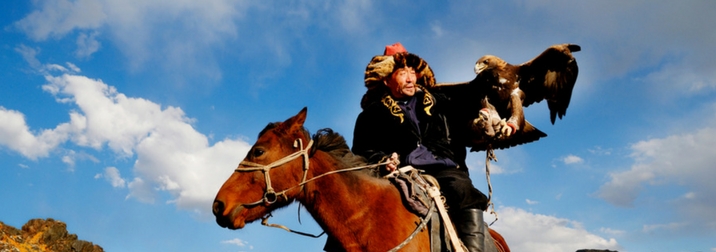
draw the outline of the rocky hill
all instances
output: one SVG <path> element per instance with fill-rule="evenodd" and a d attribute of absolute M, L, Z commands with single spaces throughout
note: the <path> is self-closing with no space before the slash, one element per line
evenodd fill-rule
<path fill-rule="evenodd" d="M 77 235 L 71 234 L 67 231 L 65 223 L 52 219 L 33 219 L 24 224 L 21 230 L 0 222 L 0 252 L 42 252 L 46 251 L 59 252 L 104 252 L 103 248 L 88 241 L 78 240 Z"/>

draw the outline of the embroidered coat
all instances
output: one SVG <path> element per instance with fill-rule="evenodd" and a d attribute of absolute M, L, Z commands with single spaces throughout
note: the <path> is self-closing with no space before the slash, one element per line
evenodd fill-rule
<path fill-rule="evenodd" d="M 434 95 L 426 92 L 418 91 L 415 95 L 416 100 L 415 113 L 419 122 L 419 130 L 407 117 L 406 112 L 401 109 L 397 102 L 388 95 L 383 96 L 379 101 L 375 101 L 365 107 L 358 117 L 355 124 L 352 151 L 356 154 L 367 158 L 369 162 L 374 163 L 380 162 L 384 158 L 394 152 L 398 153 L 402 166 L 409 163 L 405 160 L 411 152 L 416 149 L 418 145 L 423 145 L 438 158 L 447 158 L 458 164 L 458 168 L 466 170 L 465 159 L 466 151 L 464 145 L 460 145 L 457 139 L 452 140 L 453 135 L 446 119 L 444 111 L 449 108 L 449 101 L 440 94 Z"/>

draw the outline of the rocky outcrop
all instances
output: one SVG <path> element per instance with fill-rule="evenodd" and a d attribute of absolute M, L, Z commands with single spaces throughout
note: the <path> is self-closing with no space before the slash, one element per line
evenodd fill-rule
<path fill-rule="evenodd" d="M 79 240 L 76 234 L 71 234 L 67 231 L 65 223 L 49 218 L 51 219 L 33 219 L 29 221 L 19 230 L 13 227 L 0 222 L 0 252 L 42 252 L 46 251 L 61 252 L 103 252 L 104 250 L 99 246 L 87 241 Z"/>

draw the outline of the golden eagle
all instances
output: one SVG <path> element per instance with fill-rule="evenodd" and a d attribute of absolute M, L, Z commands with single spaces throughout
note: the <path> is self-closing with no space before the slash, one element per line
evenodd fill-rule
<path fill-rule="evenodd" d="M 474 68 L 476 76 L 472 81 L 461 83 L 439 83 L 431 88 L 437 92 L 443 92 L 463 106 L 467 106 L 471 111 L 476 105 L 480 108 L 478 113 L 470 112 L 466 115 L 462 115 L 462 120 L 468 119 L 471 126 L 471 145 L 473 151 L 485 150 L 490 146 L 495 149 L 501 149 L 538 140 L 547 135 L 533 126 L 524 119 L 523 108 L 547 99 L 552 125 L 557 117 L 561 118 L 565 115 L 578 74 L 577 61 L 571 54 L 581 50 L 580 46 L 573 44 L 560 44 L 551 46 L 534 59 L 519 65 L 512 65 L 493 55 L 487 55 L 480 58 L 476 63 Z M 481 104 L 475 104 L 476 99 Z"/>

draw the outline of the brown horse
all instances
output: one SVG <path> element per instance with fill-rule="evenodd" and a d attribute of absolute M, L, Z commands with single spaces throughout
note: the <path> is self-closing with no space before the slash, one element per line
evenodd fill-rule
<path fill-rule="evenodd" d="M 342 172 L 336 170 L 365 166 L 365 160 L 359 156 L 353 155 L 342 136 L 327 129 L 319 131 L 312 139 L 303 126 L 307 111 L 305 107 L 296 115 L 281 123 L 271 123 L 260 133 L 257 140 L 237 169 L 228 179 L 220 189 L 213 204 L 213 212 L 220 226 L 235 229 L 243 228 L 246 224 L 262 218 L 274 210 L 287 206 L 295 200 L 299 201 L 328 235 L 334 238 L 348 251 L 389 251 L 408 239 L 421 221 L 419 217 L 408 210 L 403 204 L 398 189 L 387 180 L 375 176 L 372 170 L 358 170 Z M 428 230 L 421 230 L 402 247 L 402 251 L 431 251 Z M 490 229 L 498 247 L 508 248 L 500 235 Z"/>

